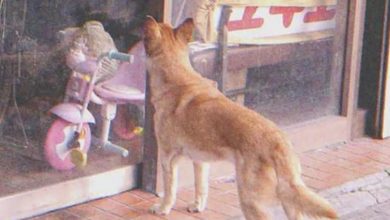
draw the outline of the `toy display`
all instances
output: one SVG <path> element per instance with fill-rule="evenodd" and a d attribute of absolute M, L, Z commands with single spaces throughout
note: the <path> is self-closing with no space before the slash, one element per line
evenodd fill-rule
<path fill-rule="evenodd" d="M 144 49 L 142 43 L 137 43 L 127 54 L 117 52 L 112 39 L 99 22 L 95 21 L 88 21 L 80 28 L 68 28 L 60 32 L 63 36 L 63 43 L 70 45 L 66 56 L 67 64 L 72 70 L 65 92 L 64 102 L 53 107 L 50 111 L 58 117 L 52 124 L 47 133 L 44 146 L 46 159 L 54 169 L 65 170 L 85 166 L 87 161 L 87 153 L 91 144 L 127 157 L 128 153 L 126 149 L 113 143 L 108 140 L 111 126 L 111 121 L 115 118 L 118 104 L 132 103 L 138 105 L 142 105 L 144 101 L 145 77 Z M 95 117 L 88 109 L 90 101 L 101 106 L 101 133 L 98 138 L 91 135 L 91 130 L 88 123 L 95 123 Z M 130 132 L 137 136 L 142 132 L 142 128 L 136 127 Z"/>

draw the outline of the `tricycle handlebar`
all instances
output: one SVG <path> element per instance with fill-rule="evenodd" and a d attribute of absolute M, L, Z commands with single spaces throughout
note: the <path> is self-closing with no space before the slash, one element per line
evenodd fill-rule
<path fill-rule="evenodd" d="M 118 52 L 114 50 L 112 50 L 107 53 L 102 54 L 99 58 L 99 60 L 105 58 L 103 57 L 108 57 L 110 59 L 114 59 L 118 60 L 132 63 L 134 59 L 134 56 L 130 54 Z"/>

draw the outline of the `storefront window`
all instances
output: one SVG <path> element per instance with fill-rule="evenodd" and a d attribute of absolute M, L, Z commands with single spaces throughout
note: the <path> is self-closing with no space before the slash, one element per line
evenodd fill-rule
<path fill-rule="evenodd" d="M 0 184 L 0 196 L 6 195 L 66 180 L 110 170 L 116 168 L 140 163 L 142 155 L 142 136 L 145 81 L 145 69 L 140 62 L 144 60 L 143 48 L 136 44 L 140 37 L 139 28 L 144 16 L 144 5 L 142 1 L 122 0 L 88 0 L 83 1 L 57 0 L 1 0 L 0 5 L 0 161 L 0 174 L 5 175 Z M 105 59 L 100 67 L 96 67 L 97 57 L 110 49 L 115 49 L 126 54 L 130 51 L 134 56 L 131 64 L 121 61 Z M 86 91 L 95 71 L 97 75 L 95 85 L 92 89 L 91 100 L 86 107 L 94 119 L 85 116 L 80 118 L 81 107 L 87 98 Z M 108 125 L 109 137 L 105 140 L 111 145 L 107 147 L 102 132 Z M 102 114 L 107 118 L 112 118 L 111 124 L 105 123 Z M 117 150 L 114 146 L 122 146 L 123 150 Z M 79 152 L 70 153 L 72 147 Z M 59 107 L 54 111 L 50 111 L 54 107 Z M 78 169 L 75 165 L 79 165 L 83 169 Z M 79 63 L 88 62 L 84 66 Z M 119 79 L 115 78 L 120 73 Z"/>
<path fill-rule="evenodd" d="M 351 100 L 343 91 L 353 92 L 352 87 L 344 88 L 352 81 L 347 77 L 356 74 L 345 71 L 346 37 L 348 19 L 347 14 L 350 1 L 324 0 L 275 0 L 269 1 L 247 0 L 177 0 L 155 1 L 127 0 L 0 0 L 0 173 L 6 176 L 0 183 L 0 197 L 64 181 L 77 179 L 126 167 L 135 167 L 135 175 L 127 178 L 137 179 L 141 174 L 138 164 L 143 163 L 143 185 L 155 186 L 157 177 L 158 151 L 151 131 L 144 149 L 142 132 L 145 119 L 150 130 L 153 118 L 145 118 L 145 56 L 141 39 L 142 26 L 147 10 L 154 11 L 157 19 L 161 18 L 175 27 L 188 17 L 193 17 L 195 25 L 194 41 L 190 43 L 190 59 L 195 69 L 204 76 L 216 81 L 219 89 L 229 98 L 258 112 L 274 121 L 284 129 L 300 125 L 303 130 L 294 130 L 295 134 L 304 131 L 312 131 L 318 124 L 308 123 L 323 118 L 333 118 L 320 125 L 330 134 L 323 136 L 332 138 L 327 144 L 346 140 L 349 136 L 351 117 L 345 113 L 345 104 Z M 321 129 L 307 145 L 318 144 L 315 139 L 324 134 Z M 78 202 L 93 198 L 87 193 Z M 338 131 L 345 132 L 340 135 L 332 135 Z M 293 141 L 301 138 L 298 134 Z M 113 49 L 114 53 L 107 53 Z"/>
<path fill-rule="evenodd" d="M 168 18 L 175 27 L 187 17 L 193 17 L 196 25 L 195 41 L 192 45 L 192 60 L 196 69 L 204 75 L 218 81 L 225 94 L 271 119 L 281 126 L 288 126 L 328 116 L 339 115 L 341 110 L 341 79 L 342 51 L 339 40 L 344 38 L 344 34 L 339 31 L 345 29 L 342 17 L 346 9 L 338 6 L 337 1 L 261 1 L 249 0 L 243 1 L 221 0 L 205 0 L 199 1 L 171 0 L 171 13 Z M 221 48 L 225 39 L 227 45 L 224 52 L 226 56 L 225 63 L 221 62 Z M 225 25 L 226 29 L 225 37 L 221 39 L 221 25 Z M 226 71 L 222 71 L 221 65 L 226 65 Z M 224 18 L 228 18 L 225 23 L 220 23 Z"/>

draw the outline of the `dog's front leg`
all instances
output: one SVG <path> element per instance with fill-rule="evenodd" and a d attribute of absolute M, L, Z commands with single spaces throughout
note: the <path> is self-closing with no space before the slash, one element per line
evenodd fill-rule
<path fill-rule="evenodd" d="M 200 212 L 204 210 L 206 206 L 208 194 L 208 185 L 209 171 L 210 167 L 209 163 L 201 162 L 195 162 L 195 160 L 193 164 L 194 166 L 195 188 L 195 199 L 194 203 L 190 204 L 188 207 L 188 211 L 191 212 Z"/>
<path fill-rule="evenodd" d="M 179 155 L 170 155 L 168 156 L 162 156 L 161 160 L 162 166 L 163 176 L 164 194 L 161 202 L 152 206 L 150 209 L 151 212 L 155 214 L 161 215 L 165 215 L 169 214 L 170 211 L 174 204 L 176 199 L 177 185 L 177 179 L 178 173 L 177 175 Z"/>

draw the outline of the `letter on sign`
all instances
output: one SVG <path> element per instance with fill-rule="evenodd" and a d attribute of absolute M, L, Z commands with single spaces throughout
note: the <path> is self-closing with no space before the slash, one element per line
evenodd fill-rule
<path fill-rule="evenodd" d="M 309 12 L 305 15 L 304 20 L 305 23 L 308 23 L 321 21 L 330 20 L 335 16 L 337 10 L 333 9 L 328 10 L 326 6 L 318 6 L 315 11 L 311 12 Z"/>
<path fill-rule="evenodd" d="M 302 12 L 304 9 L 304 7 L 277 7 L 275 6 L 270 8 L 270 14 L 282 14 L 283 16 L 283 24 L 286 28 L 290 26 L 294 17 L 294 14 L 297 13 Z"/>
<path fill-rule="evenodd" d="M 243 16 L 242 20 L 237 20 L 228 22 L 227 27 L 229 31 L 240 30 L 245 29 L 249 29 L 258 28 L 262 26 L 264 22 L 264 19 L 262 18 L 253 18 L 253 16 L 256 11 L 258 7 L 252 6 L 248 7 L 245 7 Z"/>

